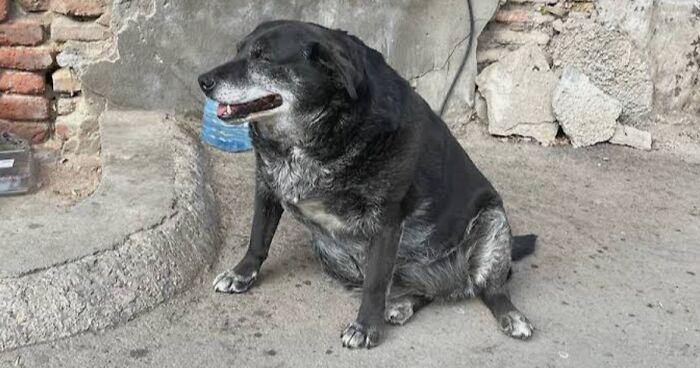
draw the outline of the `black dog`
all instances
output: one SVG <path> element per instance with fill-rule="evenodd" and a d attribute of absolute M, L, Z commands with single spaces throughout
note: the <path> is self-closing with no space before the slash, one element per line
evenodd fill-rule
<path fill-rule="evenodd" d="M 530 338 L 533 328 L 527 318 L 512 305 L 505 287 L 513 259 L 533 252 L 535 236 L 517 237 L 514 242 L 499 194 L 479 171 L 445 125 L 422 98 L 385 61 L 381 54 L 344 32 L 298 21 L 275 21 L 261 24 L 239 44 L 235 59 L 199 77 L 200 86 L 207 96 L 219 102 L 218 116 L 233 123 L 251 121 L 251 135 L 255 149 L 257 171 L 254 215 L 249 247 L 244 258 L 233 269 L 218 276 L 214 282 L 216 292 L 243 293 L 252 285 L 264 260 L 284 209 L 310 229 L 313 249 L 327 272 L 351 286 L 362 287 L 362 300 L 357 318 L 342 331 L 342 345 L 353 348 L 377 345 L 384 322 L 404 324 L 417 309 L 435 299 L 480 296 L 493 313 L 505 333 L 516 338 Z"/>

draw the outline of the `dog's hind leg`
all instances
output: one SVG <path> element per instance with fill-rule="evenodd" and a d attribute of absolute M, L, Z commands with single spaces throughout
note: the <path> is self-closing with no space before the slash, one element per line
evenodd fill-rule
<path fill-rule="evenodd" d="M 497 290 L 484 291 L 481 295 L 481 299 L 490 310 L 496 319 L 501 330 L 507 335 L 516 338 L 525 340 L 531 338 L 534 328 L 530 322 L 512 303 L 504 286 Z"/>
<path fill-rule="evenodd" d="M 388 298 L 385 313 L 385 322 L 396 325 L 402 325 L 405 323 L 421 308 L 432 302 L 432 299 L 427 297 L 416 295 L 410 295 L 393 296 L 390 294 Z"/>
<path fill-rule="evenodd" d="M 533 330 L 533 326 L 525 316 L 512 304 L 505 285 L 511 268 L 511 257 L 512 237 L 509 225 L 503 208 L 499 206 L 484 211 L 476 218 L 469 234 L 469 241 L 473 242 L 473 252 L 470 258 L 470 271 L 475 287 L 474 291 L 478 294 L 497 320 L 500 328 L 506 335 L 521 339 L 527 339 L 531 337 Z"/>

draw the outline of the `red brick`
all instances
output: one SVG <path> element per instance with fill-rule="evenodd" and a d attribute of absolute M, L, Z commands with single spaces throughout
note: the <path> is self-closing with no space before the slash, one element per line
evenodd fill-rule
<path fill-rule="evenodd" d="M 72 16 L 85 17 L 96 17 L 102 15 L 106 5 L 104 0 L 52 0 L 51 3 L 50 9 L 55 12 Z"/>
<path fill-rule="evenodd" d="M 41 94 L 45 92 L 45 76 L 37 73 L 12 71 L 6 70 L 0 70 L 0 92 L 5 92 L 23 94 Z"/>
<path fill-rule="evenodd" d="M 36 121 L 49 119 L 50 115 L 50 111 L 49 100 L 43 96 L 30 96 L 5 94 L 5 95 L 0 96 L 0 119 L 17 120 Z"/>
<path fill-rule="evenodd" d="M 49 0 L 16 0 L 21 5 L 24 10 L 31 12 L 36 12 L 48 10 Z"/>
<path fill-rule="evenodd" d="M 501 9 L 496 12 L 495 19 L 497 22 L 504 23 L 524 23 L 528 21 L 529 17 L 529 12 L 524 10 L 509 10 Z"/>
<path fill-rule="evenodd" d="M 34 143 L 41 143 L 49 137 L 50 133 L 50 124 L 46 122 L 35 122 L 13 121 L 9 121 L 0 119 L 0 133 L 6 132 L 10 132 L 20 137 L 30 140 Z"/>
<path fill-rule="evenodd" d="M 0 46 L 17 45 L 24 45 L 31 46 L 39 44 L 43 41 L 43 29 L 41 24 L 34 22 L 20 21 L 22 22 L 15 22 L 3 24 L 0 24 Z"/>
<path fill-rule="evenodd" d="M 6 17 L 9 12 L 9 6 L 10 0 L 0 0 L 0 22 L 2 22 Z"/>
<path fill-rule="evenodd" d="M 6 47 L 0 47 L 0 68 L 7 68 L 33 71 L 44 70 L 51 66 L 53 63 L 53 55 L 51 49 L 47 48 Z"/>

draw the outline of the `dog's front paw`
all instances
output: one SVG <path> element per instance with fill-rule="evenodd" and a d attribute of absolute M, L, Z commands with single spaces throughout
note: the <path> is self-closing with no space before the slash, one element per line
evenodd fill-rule
<path fill-rule="evenodd" d="M 376 327 L 366 326 L 357 322 L 353 322 L 346 327 L 341 334 L 341 340 L 344 347 L 351 348 L 371 348 L 378 345 L 380 336 L 380 332 Z"/>
<path fill-rule="evenodd" d="M 521 313 L 517 311 L 511 311 L 501 317 L 499 322 L 502 331 L 507 335 L 517 339 L 526 340 L 532 336 L 534 328 L 528 319 Z"/>
<path fill-rule="evenodd" d="M 231 271 L 227 271 L 220 274 L 216 277 L 213 283 L 214 290 L 217 292 L 226 293 L 242 293 L 248 290 L 254 282 L 257 276 L 257 272 L 253 272 L 250 276 L 239 275 L 232 270 Z"/>

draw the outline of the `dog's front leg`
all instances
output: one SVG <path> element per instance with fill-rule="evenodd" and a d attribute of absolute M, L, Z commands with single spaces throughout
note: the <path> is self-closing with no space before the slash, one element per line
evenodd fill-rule
<path fill-rule="evenodd" d="M 256 185 L 253 221 L 248 249 L 242 260 L 232 269 L 218 275 L 213 284 L 215 291 L 227 293 L 241 293 L 246 291 L 251 287 L 257 276 L 261 266 L 267 257 L 270 245 L 283 211 L 283 207 L 279 201 L 259 178 Z"/>
<path fill-rule="evenodd" d="M 341 339 L 344 347 L 353 348 L 364 347 L 369 348 L 376 346 L 379 342 L 384 325 L 384 316 L 386 304 L 386 297 L 393 273 L 400 235 L 400 225 L 397 220 L 392 219 L 391 223 L 386 225 L 371 239 L 368 251 L 365 269 L 365 277 L 363 283 L 361 304 L 356 320 L 347 326 L 341 334 Z"/>

